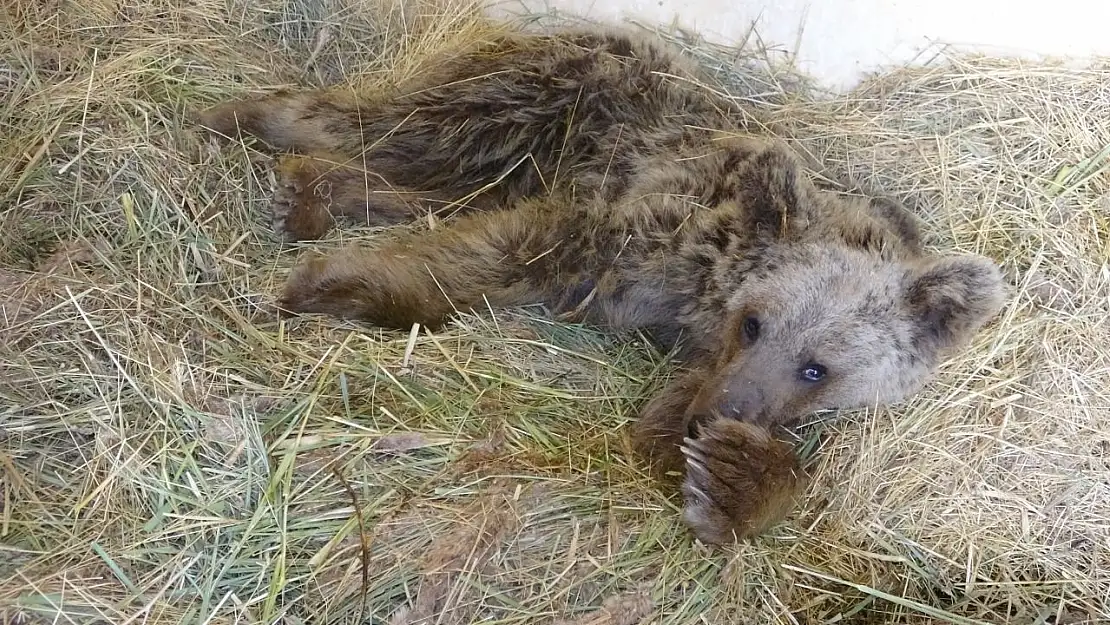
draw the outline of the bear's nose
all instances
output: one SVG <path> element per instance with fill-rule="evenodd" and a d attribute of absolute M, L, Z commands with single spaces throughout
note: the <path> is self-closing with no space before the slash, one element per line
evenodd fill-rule
<path fill-rule="evenodd" d="M 758 384 L 742 382 L 730 384 L 721 390 L 718 396 L 715 408 L 719 416 L 746 422 L 757 422 L 764 411 L 766 404 L 764 393 Z"/>

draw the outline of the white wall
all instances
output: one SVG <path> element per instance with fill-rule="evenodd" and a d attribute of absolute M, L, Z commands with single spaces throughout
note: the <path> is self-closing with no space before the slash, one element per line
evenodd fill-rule
<path fill-rule="evenodd" d="M 550 8 L 596 19 L 614 21 L 626 16 L 651 24 L 679 23 L 718 43 L 734 43 L 744 39 L 755 22 L 758 35 L 765 42 L 779 46 L 784 53 L 796 53 L 797 65 L 832 89 L 843 90 L 855 84 L 863 73 L 920 59 L 927 60 L 941 43 L 995 54 L 1029 56 L 1062 56 L 1083 59 L 1098 55 L 1110 56 L 1110 0 L 1031 1 L 1013 0 L 687 0 L 499 0 L 496 11 L 543 10 Z"/>

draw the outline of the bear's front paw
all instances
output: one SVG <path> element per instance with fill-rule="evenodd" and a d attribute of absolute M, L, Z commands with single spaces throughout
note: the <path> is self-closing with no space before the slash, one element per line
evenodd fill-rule
<path fill-rule="evenodd" d="M 685 438 L 682 450 L 686 458 L 686 473 L 682 489 L 685 502 L 683 520 L 703 543 L 724 544 L 759 534 L 786 517 L 794 507 L 797 494 L 801 492 L 805 479 L 792 444 L 776 439 L 768 429 L 753 424 L 730 419 L 720 418 L 701 426 L 699 438 Z"/>

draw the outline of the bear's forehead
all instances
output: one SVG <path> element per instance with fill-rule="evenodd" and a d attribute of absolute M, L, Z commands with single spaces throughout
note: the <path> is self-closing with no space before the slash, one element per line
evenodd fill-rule
<path fill-rule="evenodd" d="M 894 310 L 887 308 L 874 313 L 869 312 L 863 307 L 839 302 L 825 305 L 825 309 L 811 314 L 787 315 L 770 323 L 768 338 L 774 349 L 797 360 L 818 360 L 827 365 L 843 365 L 846 360 L 854 362 L 856 367 L 863 363 L 881 360 L 894 348 L 905 343 L 905 326 L 899 323 L 900 318 Z"/>
<path fill-rule="evenodd" d="M 908 268 L 903 264 L 860 251 L 837 246 L 805 245 L 774 250 L 768 256 L 768 262 L 742 283 L 729 300 L 729 309 L 745 310 L 763 317 L 773 327 L 785 333 L 807 343 L 812 343 L 812 334 L 847 340 L 870 335 L 901 315 L 901 300 Z"/>
<path fill-rule="evenodd" d="M 736 302 L 750 307 L 760 314 L 775 318 L 786 332 L 814 331 L 852 336 L 869 333 L 867 329 L 882 325 L 899 314 L 899 303 L 904 287 L 905 267 L 864 254 L 840 253 L 835 250 L 827 253 L 797 258 L 756 279 Z"/>
<path fill-rule="evenodd" d="M 901 290 L 906 268 L 899 263 L 882 260 L 871 255 L 835 250 L 787 259 L 757 280 L 756 288 L 765 297 L 774 292 L 783 303 L 794 302 L 800 304 L 820 305 L 819 310 L 828 307 L 850 307 L 889 301 Z"/>
<path fill-rule="evenodd" d="M 884 293 L 857 294 L 854 298 L 822 297 L 801 298 L 784 302 L 781 306 L 766 312 L 773 319 L 772 325 L 785 335 L 798 337 L 804 343 L 814 343 L 817 336 L 832 343 L 881 340 L 884 334 L 893 331 L 896 320 L 900 318 L 896 301 Z"/>

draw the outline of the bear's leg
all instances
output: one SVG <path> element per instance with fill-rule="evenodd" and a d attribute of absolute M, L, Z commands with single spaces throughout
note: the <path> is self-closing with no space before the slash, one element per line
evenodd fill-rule
<path fill-rule="evenodd" d="M 707 377 L 703 370 L 694 370 L 685 373 L 670 382 L 661 392 L 648 403 L 632 426 L 633 443 L 636 450 L 649 464 L 655 474 L 665 481 L 669 481 L 668 474 L 683 475 L 685 468 L 686 460 L 680 449 L 684 439 L 696 433 L 690 431 L 691 425 L 688 408 Z"/>
<path fill-rule="evenodd" d="M 885 222 L 892 232 L 898 235 L 910 250 L 918 254 L 923 253 L 922 247 L 923 245 L 922 238 L 917 217 L 901 204 L 891 199 L 883 197 L 874 197 L 869 199 L 869 207 L 874 215 Z"/>
<path fill-rule="evenodd" d="M 428 209 L 452 213 L 505 208 L 522 198 L 549 193 L 548 183 L 555 180 L 550 163 L 541 167 L 538 161 L 558 160 L 546 147 L 535 145 L 535 133 L 550 126 L 546 110 L 513 110 L 511 115 L 468 117 L 452 102 L 485 97 L 496 98 L 496 93 L 470 93 L 465 82 L 438 87 L 425 94 L 427 107 L 383 97 L 328 90 L 287 93 L 220 104 L 201 112 L 196 120 L 202 126 L 224 136 L 253 135 L 278 152 L 295 152 L 298 156 L 284 156 L 278 166 L 279 193 L 275 206 L 275 222 L 281 234 L 293 240 L 319 238 L 332 224 L 331 216 L 345 216 L 370 225 L 394 225 Z"/>
<path fill-rule="evenodd" d="M 360 132 L 362 114 L 373 114 L 370 104 L 361 102 L 352 94 L 331 90 L 317 90 L 300 92 L 280 92 L 272 95 L 221 103 L 200 112 L 195 119 L 199 125 L 223 136 L 233 138 L 242 135 L 257 137 L 277 151 L 336 152 L 353 155 L 363 150 L 364 146 Z"/>
<path fill-rule="evenodd" d="M 581 266 L 571 267 L 566 259 L 582 256 L 580 251 L 563 244 L 576 238 L 572 229 L 582 224 L 568 225 L 569 208 L 551 206 L 537 200 L 512 210 L 468 215 L 430 232 L 411 234 L 376 249 L 352 248 L 302 262 L 287 281 L 279 305 L 286 310 L 297 313 L 312 312 L 366 321 L 380 326 L 407 329 L 414 323 L 435 327 L 441 324 L 453 311 L 555 302 L 583 275 Z"/>

